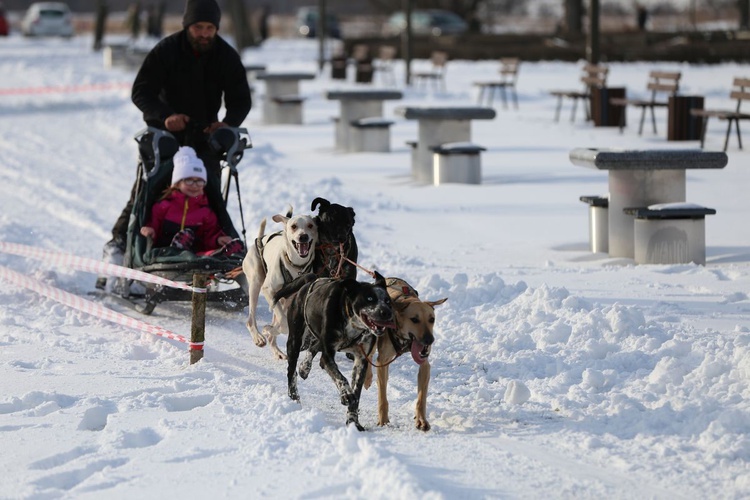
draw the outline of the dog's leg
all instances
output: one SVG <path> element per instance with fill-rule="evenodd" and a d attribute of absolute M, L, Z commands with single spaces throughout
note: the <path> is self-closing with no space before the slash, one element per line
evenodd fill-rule
<path fill-rule="evenodd" d="M 303 379 L 307 379 L 310 372 L 315 355 L 318 353 L 318 349 L 314 347 L 305 353 L 305 356 L 302 361 L 298 370 L 299 376 Z"/>
<path fill-rule="evenodd" d="M 271 348 L 274 354 L 278 359 L 282 360 L 287 359 L 287 355 L 282 351 L 279 348 L 277 344 L 277 337 L 279 333 L 277 329 L 272 325 L 266 325 L 263 330 L 263 333 L 268 342 L 268 344 Z"/>
<path fill-rule="evenodd" d="M 341 405 L 348 406 L 354 401 L 355 397 L 353 392 L 349 383 L 340 371 L 335 361 L 335 352 L 332 352 L 330 347 L 324 345 L 321 354 L 320 366 L 326 371 L 334 382 L 339 392 L 341 400 Z"/>
<path fill-rule="evenodd" d="M 287 373 L 288 383 L 288 394 L 291 399 L 298 402 L 300 401 L 297 385 L 297 363 L 299 356 L 305 330 L 304 319 L 297 321 L 291 322 L 292 326 L 287 343 L 288 361 Z M 294 314 L 291 309 L 289 314 Z"/>
<path fill-rule="evenodd" d="M 251 335 L 256 346 L 263 347 L 266 345 L 266 341 L 259 331 L 257 326 L 256 317 L 257 305 L 262 282 L 258 282 L 259 275 L 255 274 L 252 279 L 248 279 L 249 312 L 246 326 Z"/>
<path fill-rule="evenodd" d="M 389 404 L 387 398 L 387 387 L 389 375 L 389 366 L 382 366 L 381 358 L 379 356 L 378 361 L 379 367 L 377 368 L 378 390 L 378 426 L 384 426 L 390 424 L 389 415 Z"/>
<path fill-rule="evenodd" d="M 416 429 L 426 431 L 430 430 L 430 425 L 426 417 L 426 404 L 428 388 L 430 377 L 431 367 L 429 361 L 425 359 L 425 362 L 420 365 L 418 375 L 418 392 L 415 413 Z"/>
<path fill-rule="evenodd" d="M 359 356 L 355 356 L 354 364 L 352 372 L 352 384 L 354 391 L 354 400 L 348 405 L 347 414 L 347 425 L 353 423 L 359 431 L 365 431 L 364 427 L 359 422 L 358 418 L 360 397 L 367 369 L 366 358 Z"/>

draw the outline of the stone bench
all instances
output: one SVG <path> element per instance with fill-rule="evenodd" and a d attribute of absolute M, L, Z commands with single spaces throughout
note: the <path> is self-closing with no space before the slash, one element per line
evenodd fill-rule
<path fill-rule="evenodd" d="M 445 143 L 430 149 L 433 151 L 433 184 L 438 185 L 448 183 L 481 184 L 481 163 L 480 154 L 487 148 L 467 142 Z"/>
<path fill-rule="evenodd" d="M 580 196 L 579 200 L 589 205 L 589 231 L 590 251 L 596 253 L 601 252 L 608 253 L 608 218 L 609 196 Z"/>
<path fill-rule="evenodd" d="M 304 100 L 300 95 L 300 81 L 314 79 L 316 74 L 310 73 L 275 73 L 261 72 L 256 75 L 257 80 L 265 82 L 265 93 L 263 101 L 263 123 L 268 124 L 303 124 L 303 104 Z"/>
<path fill-rule="evenodd" d="M 716 210 L 691 203 L 666 203 L 642 207 L 624 208 L 624 212 L 635 217 L 634 233 L 635 249 L 634 261 L 638 264 L 672 264 L 693 263 L 704 266 L 706 262 L 705 229 L 705 216 L 716 214 Z"/>
<path fill-rule="evenodd" d="M 351 121 L 350 125 L 349 152 L 390 152 L 390 127 L 395 122 L 378 117 L 370 117 Z"/>
<path fill-rule="evenodd" d="M 360 122 L 359 129 L 370 127 L 374 129 L 378 128 L 378 119 L 382 120 L 384 101 L 401 99 L 403 95 L 402 91 L 386 90 L 356 89 L 348 90 L 332 90 L 326 92 L 326 99 L 339 101 L 340 114 L 337 120 L 335 118 L 335 146 L 337 150 L 349 152 L 354 151 L 361 151 L 361 144 L 354 144 L 353 141 L 361 141 L 362 130 L 355 130 L 356 126 L 354 124 L 363 119 L 369 120 L 369 122 Z M 371 130 L 369 135 L 376 135 L 385 132 L 389 133 L 387 127 L 386 130 Z M 390 139 L 388 139 L 388 150 L 390 150 Z"/>
<path fill-rule="evenodd" d="M 623 208 L 649 206 L 654 204 L 686 202 L 686 171 L 694 169 L 722 169 L 728 164 L 727 153 L 692 149 L 631 150 L 579 148 L 571 151 L 569 157 L 573 165 L 608 171 L 608 190 L 610 194 L 608 216 L 608 252 L 611 257 L 634 258 L 634 230 L 633 217 L 623 212 Z"/>
<path fill-rule="evenodd" d="M 407 106 L 395 108 L 395 113 L 409 120 L 418 120 L 418 140 L 412 156 L 412 176 L 416 181 L 432 184 L 434 171 L 434 153 L 433 148 L 452 143 L 471 143 L 471 120 L 489 120 L 495 118 L 496 114 L 495 109 L 483 107 L 415 107 Z"/>
<path fill-rule="evenodd" d="M 145 49 L 132 46 L 128 44 L 109 44 L 103 48 L 103 61 L 105 69 L 111 69 L 115 67 L 122 67 L 126 69 L 139 69 L 150 50 Z"/>

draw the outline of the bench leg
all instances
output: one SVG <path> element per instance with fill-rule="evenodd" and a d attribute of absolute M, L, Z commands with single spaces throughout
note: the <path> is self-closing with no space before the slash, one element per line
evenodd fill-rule
<path fill-rule="evenodd" d="M 646 107 L 642 107 L 642 111 L 639 128 L 639 135 L 642 135 L 642 131 L 644 123 L 646 112 Z"/>
<path fill-rule="evenodd" d="M 701 140 L 701 149 L 705 148 L 704 147 L 706 132 L 707 130 L 708 116 L 704 116 L 702 119 Z"/>
<path fill-rule="evenodd" d="M 485 87 L 484 85 L 480 85 L 479 87 L 479 91 L 478 95 L 477 104 L 479 106 L 481 106 L 483 101 L 485 89 Z"/>
<path fill-rule="evenodd" d="M 733 119 L 728 119 L 728 127 L 725 139 L 724 150 L 724 152 L 726 152 L 728 145 L 729 138 L 731 131 Z"/>
<path fill-rule="evenodd" d="M 621 134 L 623 133 L 625 122 L 627 107 L 628 106 L 622 106 L 621 109 L 620 117 L 619 122 L 619 130 Z"/>
<path fill-rule="evenodd" d="M 562 95 L 558 96 L 558 100 L 556 110 L 555 118 L 555 122 L 559 122 L 560 113 L 562 104 Z"/>
<path fill-rule="evenodd" d="M 517 94 L 515 88 L 515 86 L 513 86 L 512 85 L 511 90 L 513 94 L 513 98 L 516 111 L 517 110 L 519 109 L 518 106 L 518 101 Z"/>
<path fill-rule="evenodd" d="M 592 120 L 591 109 L 591 103 L 590 94 L 589 96 L 582 98 L 584 108 L 586 116 L 586 120 L 587 122 Z"/>
<path fill-rule="evenodd" d="M 578 99 L 577 98 L 573 98 L 572 110 L 571 115 L 571 122 L 574 122 L 575 120 L 575 116 L 577 108 Z"/>
<path fill-rule="evenodd" d="M 507 95 L 506 92 L 505 86 L 501 86 L 499 89 L 501 93 L 501 96 L 503 101 L 503 105 L 504 109 L 508 109 Z"/>
<path fill-rule="evenodd" d="M 736 121 L 735 119 L 737 137 L 738 139 L 739 149 L 742 150 L 742 144 L 740 131 L 739 124 L 739 119 L 737 119 Z"/>

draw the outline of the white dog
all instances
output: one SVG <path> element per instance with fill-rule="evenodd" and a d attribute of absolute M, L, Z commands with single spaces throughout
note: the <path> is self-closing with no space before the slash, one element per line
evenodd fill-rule
<path fill-rule="evenodd" d="M 288 356 L 277 347 L 276 337 L 280 334 L 288 334 L 288 327 L 286 319 L 286 300 L 280 301 L 273 307 L 269 305 L 273 303 L 273 296 L 284 284 L 303 274 L 311 271 L 318 237 L 317 224 L 312 216 L 304 215 L 292 216 L 291 207 L 286 216 L 277 214 L 272 217 L 273 222 L 284 223 L 284 230 L 264 236 L 266 222 L 265 218 L 261 223 L 255 247 L 250 247 L 243 261 L 243 270 L 248 282 L 249 313 L 246 325 L 252 336 L 255 344 L 262 347 L 269 343 L 276 357 L 283 360 Z M 258 329 L 256 319 L 257 303 L 261 290 L 273 315 L 272 322 L 263 328 L 263 336 Z"/>

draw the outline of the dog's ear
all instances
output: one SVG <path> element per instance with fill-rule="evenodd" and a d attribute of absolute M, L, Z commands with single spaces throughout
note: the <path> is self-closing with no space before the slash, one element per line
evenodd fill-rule
<path fill-rule="evenodd" d="M 379 273 L 375 270 L 373 273 L 375 280 L 375 285 L 378 286 L 387 287 L 385 278 Z"/>
<path fill-rule="evenodd" d="M 348 207 L 348 210 L 350 214 L 352 220 L 352 224 L 354 223 L 355 213 L 354 209 L 350 207 Z"/>
<path fill-rule="evenodd" d="M 293 214 L 293 206 L 289 204 L 286 213 L 286 217 L 291 218 Z"/>
<path fill-rule="evenodd" d="M 290 218 L 289 216 L 285 216 L 278 214 L 277 214 L 272 217 L 272 221 L 286 225 Z"/>
<path fill-rule="evenodd" d="M 448 300 L 448 298 L 447 297 L 434 301 L 425 301 L 425 303 L 433 307 L 433 308 L 438 305 L 442 304 Z"/>
<path fill-rule="evenodd" d="M 318 204 L 320 204 L 321 208 L 324 209 L 328 208 L 330 206 L 330 202 L 329 201 L 325 199 L 320 197 L 316 197 L 312 202 L 311 206 L 311 210 L 315 210 Z"/>

